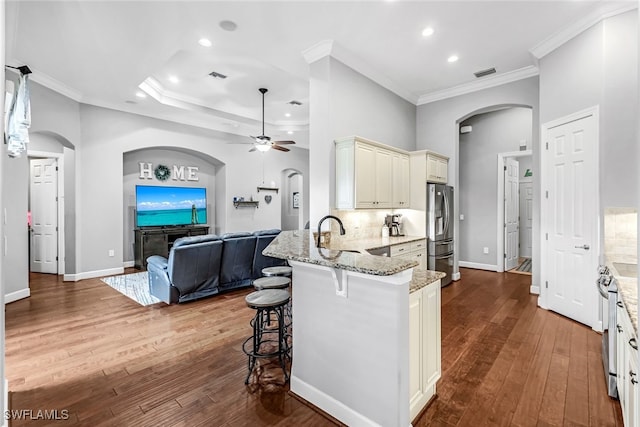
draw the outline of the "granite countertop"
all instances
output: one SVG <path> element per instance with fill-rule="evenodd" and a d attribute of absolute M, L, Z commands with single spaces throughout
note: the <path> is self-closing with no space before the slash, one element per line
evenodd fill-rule
<path fill-rule="evenodd" d="M 412 279 L 410 283 L 409 288 L 410 293 L 417 291 L 430 284 L 446 276 L 447 275 L 443 272 L 427 270 L 419 268 L 415 268 L 413 271 Z"/>
<path fill-rule="evenodd" d="M 359 238 L 355 239 L 351 238 L 347 238 L 333 235 L 329 247 L 333 249 L 340 249 L 357 250 L 362 253 L 367 253 L 366 249 L 377 249 L 388 246 L 427 239 L 423 236 L 400 236 L 380 237 Z"/>
<path fill-rule="evenodd" d="M 263 255 L 278 258 L 314 264 L 372 275 L 383 276 L 395 274 L 418 265 L 416 261 L 405 259 L 367 255 L 360 253 L 362 247 L 347 248 L 342 245 L 332 245 L 328 248 L 317 248 L 311 232 L 307 230 L 282 231 L 263 252 Z"/>
<path fill-rule="evenodd" d="M 621 298 L 629 315 L 629 317 L 635 330 L 638 331 L 638 301 L 637 276 L 632 276 L 628 271 L 633 264 L 620 263 L 614 262 L 607 262 L 607 265 L 615 278 L 618 285 L 618 294 Z"/>

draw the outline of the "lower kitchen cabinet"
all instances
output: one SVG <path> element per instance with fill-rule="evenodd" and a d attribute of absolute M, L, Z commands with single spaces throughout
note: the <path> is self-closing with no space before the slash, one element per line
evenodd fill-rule
<path fill-rule="evenodd" d="M 410 419 L 414 419 L 435 394 L 437 381 L 441 375 L 441 281 L 437 280 L 423 288 L 410 294 L 409 314 L 410 320 L 410 352 L 409 356 L 410 364 L 409 372 L 410 398 Z"/>
<path fill-rule="evenodd" d="M 616 355 L 617 381 L 618 395 L 622 411 L 624 426 L 636 427 L 640 421 L 640 395 L 638 381 L 640 381 L 640 376 L 638 370 L 638 360 L 637 337 L 636 333 L 629 318 L 628 313 L 623 303 L 619 300 L 617 309 L 616 342 Z"/>
<path fill-rule="evenodd" d="M 420 264 L 414 268 L 427 269 L 426 239 L 415 241 L 390 246 L 390 257 L 399 257 L 416 261 Z"/>

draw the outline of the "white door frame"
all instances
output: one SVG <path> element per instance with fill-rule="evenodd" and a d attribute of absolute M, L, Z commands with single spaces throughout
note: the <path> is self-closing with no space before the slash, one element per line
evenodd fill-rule
<path fill-rule="evenodd" d="M 545 145 L 549 129 L 574 121 L 593 116 L 595 129 L 594 136 L 596 140 L 595 142 L 594 165 L 596 177 L 596 182 L 599 182 L 599 145 L 600 141 L 599 134 L 599 106 L 597 105 L 545 123 L 541 125 L 541 151 L 544 150 L 543 143 Z M 548 309 L 548 294 L 544 285 L 543 287 L 547 273 L 546 257 L 542 256 L 540 261 L 540 293 L 538 299 L 538 306 L 544 309 Z M 541 211 L 540 230 L 541 255 L 547 253 L 548 249 L 548 243 L 543 237 L 549 228 L 549 219 L 543 203 Z M 595 203 L 597 208 L 596 217 L 596 222 L 598 225 L 593 243 L 593 248 L 598 257 L 600 253 L 600 222 L 601 218 L 600 209 L 600 198 L 599 189 L 595 190 Z M 544 198 L 544 189 L 548 187 L 549 177 L 545 177 L 545 158 L 544 153 L 540 157 L 540 165 L 541 203 Z M 597 331 L 602 331 L 602 318 L 594 320 L 592 328 Z M 602 316 L 599 312 L 595 316 Z"/>
<path fill-rule="evenodd" d="M 58 252 L 57 256 L 58 258 L 57 267 L 58 275 L 65 275 L 65 240 L 64 217 L 65 208 L 64 203 L 64 154 L 60 153 L 29 150 L 27 152 L 28 158 L 55 158 L 58 169 L 57 190 L 58 194 L 57 207 L 58 219 L 57 217 Z"/>
<path fill-rule="evenodd" d="M 519 151 L 498 153 L 497 170 L 498 183 L 497 196 L 497 247 L 496 260 L 497 272 L 504 272 L 504 237 L 504 206 L 505 202 L 504 175 L 505 159 L 529 156 L 533 154 L 532 150 L 525 150 Z"/>

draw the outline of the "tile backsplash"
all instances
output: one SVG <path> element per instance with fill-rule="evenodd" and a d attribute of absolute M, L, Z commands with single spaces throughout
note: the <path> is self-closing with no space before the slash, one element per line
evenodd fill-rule
<path fill-rule="evenodd" d="M 605 208 L 604 225 L 604 252 L 608 261 L 614 262 L 637 263 L 637 209 L 633 208 Z"/>
<path fill-rule="evenodd" d="M 339 226 L 334 220 L 331 223 L 332 238 L 349 240 L 353 239 L 381 237 L 386 215 L 395 214 L 401 214 L 402 231 L 404 235 L 419 236 L 425 236 L 425 213 L 421 211 L 406 209 L 392 209 L 386 210 L 374 209 L 342 210 L 332 209 L 331 214 L 340 218 L 346 230 L 346 236 L 339 236 Z"/>

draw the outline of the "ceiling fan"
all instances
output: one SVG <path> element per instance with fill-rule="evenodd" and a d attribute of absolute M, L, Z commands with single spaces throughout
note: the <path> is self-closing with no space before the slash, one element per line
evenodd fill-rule
<path fill-rule="evenodd" d="M 295 142 L 290 140 L 284 141 L 271 141 L 270 137 L 265 135 L 264 128 L 265 121 L 264 120 L 264 96 L 268 89 L 264 88 L 260 88 L 259 91 L 262 95 L 262 134 L 258 136 L 249 136 L 256 142 L 252 143 L 255 145 L 248 151 L 252 152 L 257 150 L 263 152 L 265 152 L 272 148 L 276 150 L 286 152 L 290 151 L 288 148 L 280 146 L 282 145 L 295 144 Z"/>

